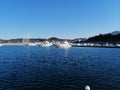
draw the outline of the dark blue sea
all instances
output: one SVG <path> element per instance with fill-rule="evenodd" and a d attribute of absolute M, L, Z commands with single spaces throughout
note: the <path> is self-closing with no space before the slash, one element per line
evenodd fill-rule
<path fill-rule="evenodd" d="M 82 47 L 72 47 L 68 49 L 64 49 L 53 47 L 45 48 L 38 46 L 32 46 L 34 47 L 28 46 L 4 46 L 0 47 L 0 90 L 84 90 L 85 86 L 88 85 L 91 87 L 91 90 L 120 90 L 120 49 L 118 48 L 102 48 Z"/>

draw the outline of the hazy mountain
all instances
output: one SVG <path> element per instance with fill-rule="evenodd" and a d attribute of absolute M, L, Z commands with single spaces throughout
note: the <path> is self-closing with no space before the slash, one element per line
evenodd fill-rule
<path fill-rule="evenodd" d="M 120 34 L 120 31 L 115 31 L 111 32 L 112 35 L 116 35 Z"/>
<path fill-rule="evenodd" d="M 111 33 L 105 34 L 101 34 L 88 38 L 88 40 L 86 41 L 91 42 L 120 42 L 120 31 L 114 31 Z"/>

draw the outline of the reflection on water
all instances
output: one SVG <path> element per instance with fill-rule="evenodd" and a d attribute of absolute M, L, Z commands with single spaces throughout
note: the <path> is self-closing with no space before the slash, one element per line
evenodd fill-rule
<path fill-rule="evenodd" d="M 0 47 L 0 87 L 1 90 L 84 90 L 85 86 L 87 85 L 91 86 L 91 90 L 119 90 L 120 80 L 120 54 L 119 56 L 120 49 L 104 48 L 95 48 L 73 47 L 68 49 L 54 48 L 56 47 L 43 48 L 38 46 L 34 47 L 24 46 L 2 46 L 4 47 Z"/>
<path fill-rule="evenodd" d="M 65 50 L 65 57 L 67 57 L 69 48 L 63 50 Z"/>

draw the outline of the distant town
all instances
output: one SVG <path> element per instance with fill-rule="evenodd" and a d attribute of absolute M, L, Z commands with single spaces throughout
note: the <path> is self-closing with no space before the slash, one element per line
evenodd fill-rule
<path fill-rule="evenodd" d="M 39 38 L 30 38 L 28 37 L 24 38 L 20 38 L 14 39 L 4 40 L 0 39 L 0 43 L 1 47 L 3 45 L 41 45 L 46 44 L 46 40 L 48 45 L 49 42 L 51 46 L 52 45 L 56 45 L 60 42 L 68 41 L 67 42 L 67 43 L 74 47 L 109 47 L 113 48 L 111 47 L 116 48 L 116 47 L 120 48 L 120 31 L 113 31 L 112 33 L 102 34 L 97 35 L 89 38 L 83 38 L 67 39 L 61 39 L 56 37 L 52 37 L 47 39 Z"/>

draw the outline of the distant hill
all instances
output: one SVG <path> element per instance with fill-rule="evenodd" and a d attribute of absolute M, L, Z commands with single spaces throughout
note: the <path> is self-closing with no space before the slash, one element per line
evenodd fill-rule
<path fill-rule="evenodd" d="M 61 41 L 66 40 L 70 42 L 73 42 L 73 40 L 69 39 L 61 39 L 56 37 L 52 37 L 48 39 L 38 38 L 29 38 L 29 43 L 30 42 L 39 42 L 46 41 L 47 40 L 51 42 L 54 41 Z M 27 40 L 28 38 L 16 38 L 16 39 L 2 40 L 0 38 L 0 43 L 22 43 L 23 41 L 23 39 Z"/>
<path fill-rule="evenodd" d="M 22 41 L 23 43 L 23 38 L 16 38 L 16 39 L 3 40 L 0 40 L 0 43 L 22 43 Z M 36 38 L 30 38 L 29 41 L 32 42 L 38 42 L 47 40 L 48 39 Z M 24 38 L 25 39 L 26 39 L 28 38 Z"/>
<path fill-rule="evenodd" d="M 120 31 L 114 31 L 109 34 L 116 35 L 120 34 Z"/>
<path fill-rule="evenodd" d="M 52 37 L 47 40 L 52 41 L 60 41 L 65 39 L 61 39 L 56 37 Z"/>
<path fill-rule="evenodd" d="M 88 38 L 87 41 L 90 42 L 120 42 L 120 31 L 114 31 L 114 32 L 106 34 L 100 34 L 96 36 Z"/>
<path fill-rule="evenodd" d="M 48 41 L 52 42 L 56 41 L 60 41 L 67 40 L 68 42 L 75 43 L 82 43 L 86 42 L 84 43 L 89 42 L 114 42 L 112 43 L 116 42 L 120 42 L 120 31 L 113 31 L 113 32 L 105 34 L 101 34 L 91 37 L 87 39 L 88 38 L 82 38 L 68 39 L 63 39 L 55 37 L 47 38 L 49 39 L 41 38 L 29 38 L 29 41 L 32 42 L 40 42 L 48 40 Z M 18 39 L 14 39 L 6 40 L 0 39 L 0 43 L 22 43 L 23 42 L 23 38 L 16 38 Z M 26 37 L 25 39 L 27 39 Z"/>
<path fill-rule="evenodd" d="M 77 43 L 84 42 L 88 39 L 86 38 L 75 38 L 74 40 L 73 38 L 73 43 Z"/>

